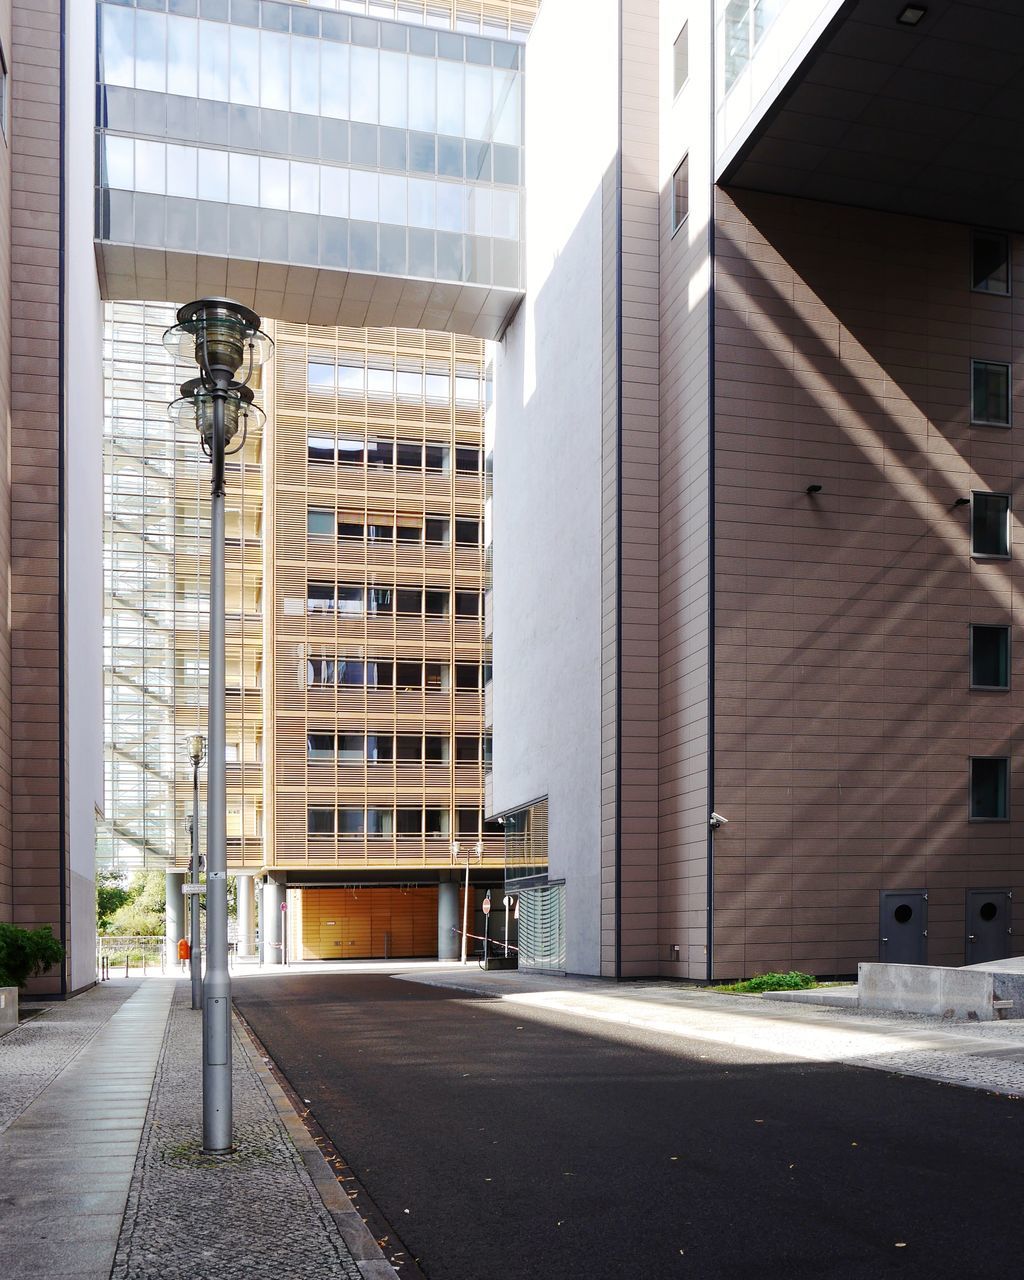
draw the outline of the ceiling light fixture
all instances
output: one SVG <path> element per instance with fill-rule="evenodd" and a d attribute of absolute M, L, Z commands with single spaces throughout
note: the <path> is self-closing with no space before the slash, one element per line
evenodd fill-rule
<path fill-rule="evenodd" d="M 922 5 L 907 4 L 903 9 L 899 15 L 897 21 L 903 25 L 912 26 L 916 26 L 923 18 L 926 14 L 927 8 Z"/>

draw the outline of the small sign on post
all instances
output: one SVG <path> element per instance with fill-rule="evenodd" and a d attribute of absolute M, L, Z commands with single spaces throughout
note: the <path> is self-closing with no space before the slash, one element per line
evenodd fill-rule
<path fill-rule="evenodd" d="M 483 957 L 485 966 L 488 960 L 489 919 L 491 908 L 491 892 L 488 888 L 483 902 L 482 907 L 485 918 L 485 925 Z"/>
<path fill-rule="evenodd" d="M 189 883 L 187 882 L 182 884 L 181 889 L 182 893 L 186 895 L 192 894 L 197 895 L 205 892 L 205 885 Z"/>

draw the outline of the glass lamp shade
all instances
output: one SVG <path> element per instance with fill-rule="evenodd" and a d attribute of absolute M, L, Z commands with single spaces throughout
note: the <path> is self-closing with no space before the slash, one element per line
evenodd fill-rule
<path fill-rule="evenodd" d="M 204 452 L 211 453 L 213 443 L 214 395 L 204 384 L 201 379 L 193 379 L 180 386 L 180 398 L 170 406 L 171 415 L 183 426 L 196 428 L 202 440 Z M 253 419 L 261 421 L 264 416 L 261 409 L 253 403 L 253 391 L 246 386 L 236 386 L 226 391 L 224 397 L 225 452 L 238 452 L 229 448 L 242 426 L 244 439 L 245 431 Z"/>
<path fill-rule="evenodd" d="M 206 754 L 206 740 L 204 736 L 197 734 L 189 737 L 188 742 L 188 753 L 190 761 L 197 766 L 202 762 Z"/>
<path fill-rule="evenodd" d="M 177 312 L 177 325 L 167 330 L 163 336 L 164 347 L 177 359 L 192 359 L 198 364 L 204 376 L 216 383 L 233 381 L 241 368 L 245 371 L 244 381 L 248 382 L 253 371 L 269 359 L 273 351 L 273 341 L 260 328 L 260 317 L 249 309 L 228 299 L 210 298 L 187 304 Z"/>

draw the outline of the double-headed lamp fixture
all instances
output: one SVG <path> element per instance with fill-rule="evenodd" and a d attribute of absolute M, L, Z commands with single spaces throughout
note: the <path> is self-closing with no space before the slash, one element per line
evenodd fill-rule
<path fill-rule="evenodd" d="M 273 355 L 273 341 L 261 328 L 259 315 L 231 299 L 205 298 L 188 304 L 177 311 L 177 323 L 163 334 L 163 345 L 175 359 L 194 360 L 199 369 L 199 377 L 184 382 L 179 389 L 179 398 L 171 406 L 172 415 L 183 425 L 194 425 L 200 437 L 204 453 L 214 461 L 215 485 L 219 481 L 214 432 L 214 403 L 220 398 L 224 408 L 224 454 L 238 453 L 244 446 L 250 422 L 262 422 L 265 416 L 255 403 L 252 383 L 255 372 Z"/>

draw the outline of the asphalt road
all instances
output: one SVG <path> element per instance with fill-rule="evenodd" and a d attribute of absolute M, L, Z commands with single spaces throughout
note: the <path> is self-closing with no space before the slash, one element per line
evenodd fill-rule
<path fill-rule="evenodd" d="M 1024 1274 L 1019 1215 L 1024 1187 L 1024 1102 L 870 1070 L 799 1063 L 727 1047 L 523 1009 L 383 976 L 325 974 L 236 980 L 235 1001 L 253 1028 L 429 1280 L 719 1280 L 913 1277 L 1012 1280 Z"/>

